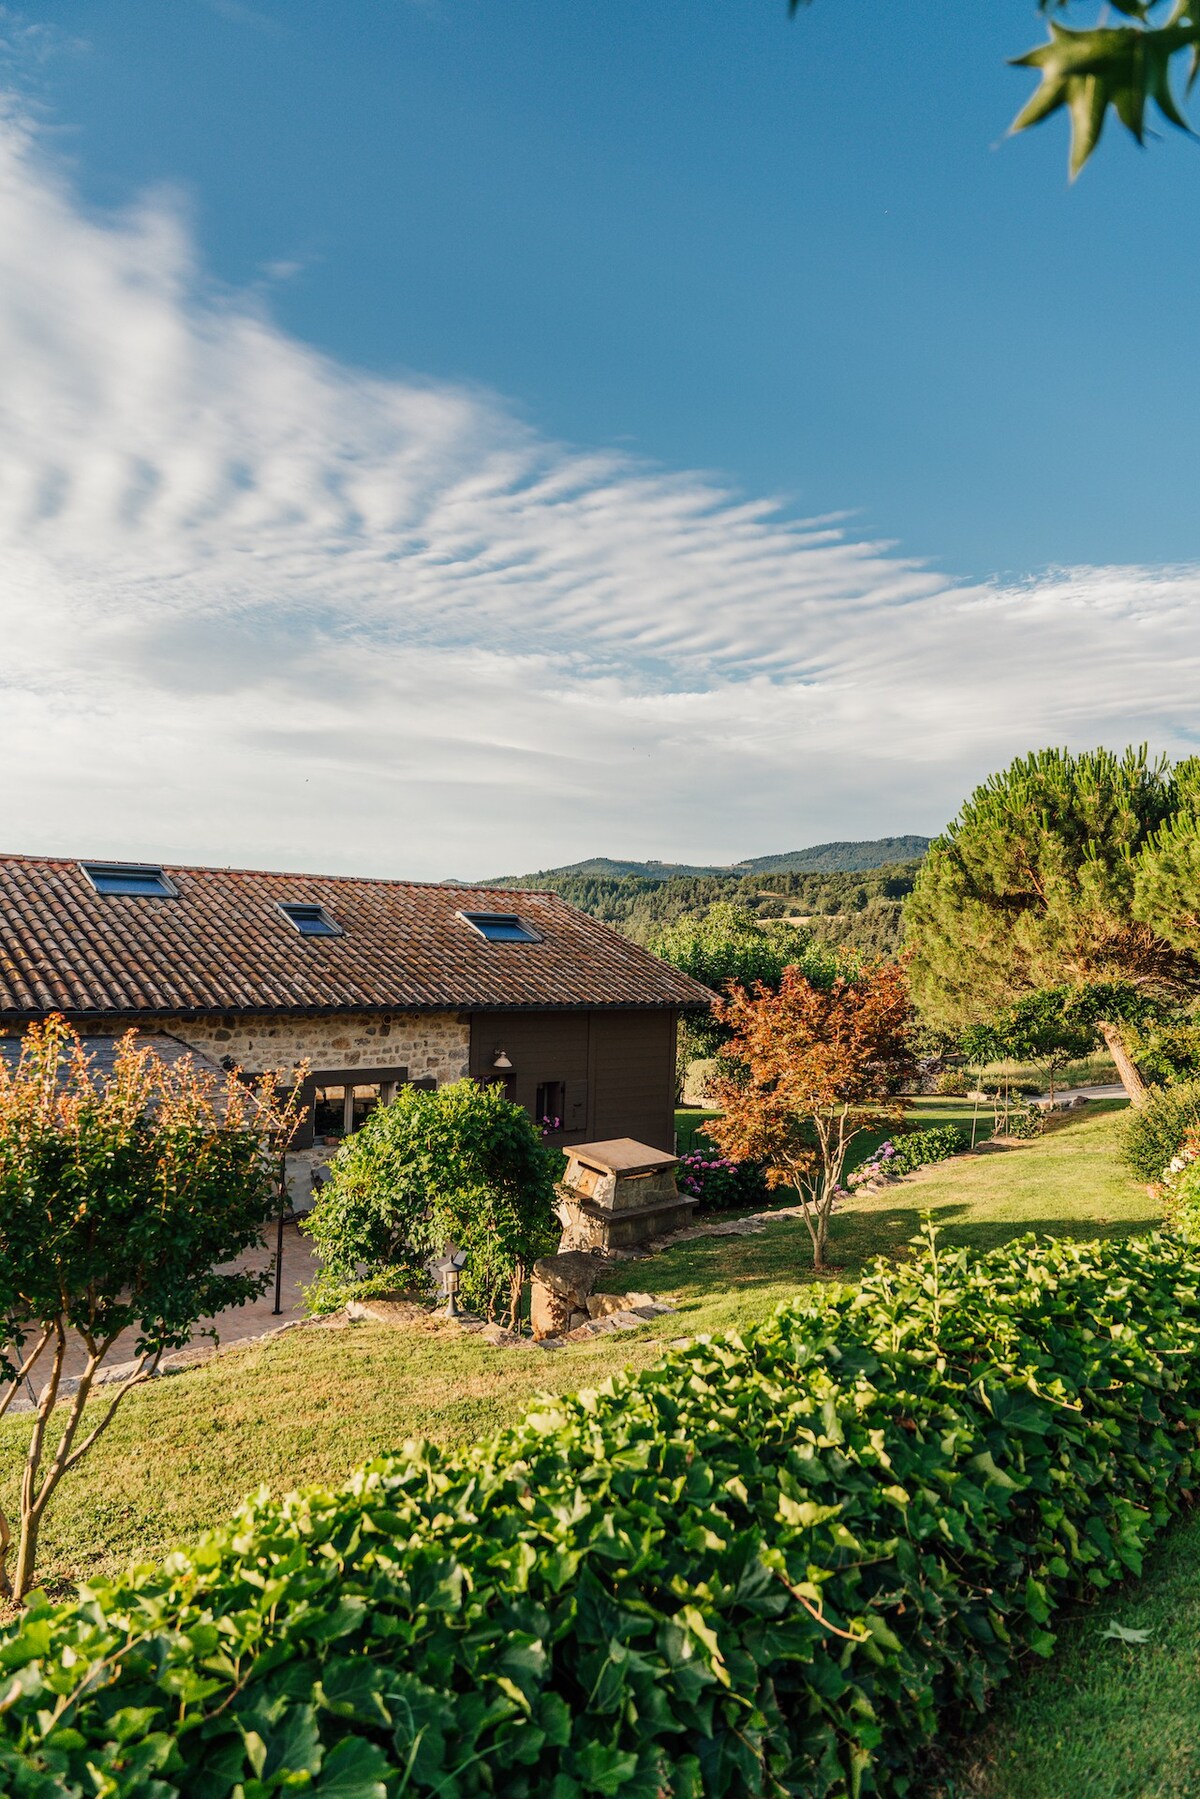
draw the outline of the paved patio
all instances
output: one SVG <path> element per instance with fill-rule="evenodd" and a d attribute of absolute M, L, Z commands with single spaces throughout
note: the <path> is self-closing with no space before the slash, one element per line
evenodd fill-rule
<path fill-rule="evenodd" d="M 172 1352 L 167 1361 L 203 1360 L 216 1349 L 261 1337 L 308 1316 L 303 1303 L 303 1290 L 312 1280 L 320 1264 L 308 1239 L 293 1222 L 284 1225 L 283 1273 L 280 1314 L 274 1312 L 274 1280 L 260 1299 L 197 1322 L 186 1351 Z M 121 1334 L 102 1367 L 101 1377 L 106 1380 L 119 1379 L 122 1368 L 129 1373 L 136 1358 L 136 1331 Z M 231 1270 L 274 1271 L 276 1233 L 272 1226 L 267 1241 L 226 1266 Z M 65 1369 L 66 1391 L 70 1391 L 86 1364 L 86 1347 L 77 1337 L 69 1345 Z M 31 1410 L 34 1402 L 27 1387 L 14 1401 L 10 1411 Z M 40 1369 L 34 1369 L 33 1391 L 41 1392 Z M 217 1344 L 203 1334 L 215 1329 Z"/>

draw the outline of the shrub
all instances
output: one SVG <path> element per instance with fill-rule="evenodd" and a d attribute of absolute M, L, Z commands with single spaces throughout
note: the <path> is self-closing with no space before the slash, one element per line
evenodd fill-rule
<path fill-rule="evenodd" d="M 359 1131 L 343 1142 L 331 1166 L 331 1175 L 305 1225 L 325 1263 L 307 1297 L 314 1311 L 334 1310 L 356 1293 L 425 1285 L 424 1261 L 453 1242 L 468 1254 L 459 1289 L 465 1303 L 493 1317 L 503 1300 L 514 1318 L 531 1261 L 553 1249 L 559 1233 L 554 1211 L 554 1174 L 561 1160 L 547 1150 L 524 1108 L 506 1101 L 499 1086 L 484 1088 L 466 1079 L 430 1092 L 404 1086 L 391 1104 L 376 1109 Z"/>
<path fill-rule="evenodd" d="M 1046 1115 L 1035 1107 L 1016 1107 L 1008 1110 L 1000 1120 L 1000 1129 L 1006 1137 L 1022 1140 L 1029 1140 L 1041 1135 L 1045 1131 Z"/>
<path fill-rule="evenodd" d="M 1164 1217 L 1169 1228 L 1190 1243 L 1200 1242 L 1200 1133 L 1193 1133 L 1187 1137 L 1162 1173 Z"/>
<path fill-rule="evenodd" d="M 38 1599 L 0 1641 L 0 1786 L 22 1799 L 100 1792 L 114 1799 L 249 1799 L 296 1788 L 376 1799 L 503 1794 L 509 1799 L 632 1799 L 912 1793 L 913 1762 L 950 1715 L 977 1707 L 1026 1652 L 1049 1653 L 1056 1609 L 1140 1569 L 1143 1552 L 1200 1478 L 1200 1256 L 1168 1237 L 1085 1245 L 1025 1238 L 985 1257 L 941 1250 L 933 1237 L 911 1264 L 876 1265 L 858 1288 L 812 1286 L 747 1335 L 698 1340 L 595 1393 L 551 1402 L 487 1444 L 451 1452 L 423 1446 L 369 1463 L 339 1491 L 257 1498 L 196 1548 L 112 1582 L 94 1581 L 75 1604 Z"/>
<path fill-rule="evenodd" d="M 958 1097 L 965 1096 L 973 1083 L 969 1083 L 966 1073 L 960 1069 L 943 1069 L 936 1077 L 933 1090 L 940 1095 Z"/>
<path fill-rule="evenodd" d="M 120 1041 L 107 1069 L 87 1055 L 81 1038 L 58 1016 L 27 1031 L 15 1067 L 0 1059 L 0 1416 L 35 1378 L 40 1388 L 13 1520 L 0 1508 L 0 1593 L 22 1596 L 32 1582 L 42 1521 L 56 1489 L 109 1424 L 128 1391 L 155 1373 L 164 1351 L 186 1343 L 198 1321 L 259 1295 L 270 1275 L 222 1267 L 261 1242 L 263 1225 L 278 1206 L 279 1156 L 295 1125 L 295 1103 L 280 1108 L 269 1076 L 253 1090 L 236 1077 L 203 1069 L 189 1056 L 168 1064 L 129 1032 Z M 126 1331 L 133 1336 L 133 1357 L 122 1378 L 103 1366 Z M 64 1376 L 74 1347 L 87 1350 L 69 1398 Z M 85 1407 L 108 1372 L 103 1399 Z"/>
<path fill-rule="evenodd" d="M 1200 1128 L 1200 1080 L 1192 1080 L 1150 1090 L 1146 1105 L 1131 1109 L 1122 1123 L 1122 1150 L 1126 1163 L 1138 1178 L 1148 1183 L 1161 1181 L 1163 1171 L 1178 1152 L 1189 1132 Z"/>
<path fill-rule="evenodd" d="M 681 1158 L 677 1174 L 678 1185 L 682 1191 L 699 1199 L 701 1211 L 752 1209 L 767 1204 L 770 1192 L 762 1165 L 754 1162 L 737 1162 L 698 1150 Z"/>
<path fill-rule="evenodd" d="M 968 1139 L 961 1130 L 953 1126 L 939 1126 L 898 1135 L 894 1141 L 895 1154 L 890 1163 L 891 1172 L 897 1175 L 909 1174 L 922 1166 L 944 1160 L 967 1149 Z"/>

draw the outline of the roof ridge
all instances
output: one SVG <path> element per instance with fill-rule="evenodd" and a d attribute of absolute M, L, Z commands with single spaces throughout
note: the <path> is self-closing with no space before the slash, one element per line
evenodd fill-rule
<path fill-rule="evenodd" d="M 160 868 L 165 872 L 302 879 L 417 888 L 450 892 L 507 894 L 524 893 L 545 897 L 562 898 L 553 888 L 509 888 L 451 880 L 432 881 L 400 876 L 375 876 L 296 869 L 274 869 L 94 855 L 32 855 L 20 852 L 0 851 L 0 863 L 26 866 L 79 867 L 84 865 L 137 868 Z"/>

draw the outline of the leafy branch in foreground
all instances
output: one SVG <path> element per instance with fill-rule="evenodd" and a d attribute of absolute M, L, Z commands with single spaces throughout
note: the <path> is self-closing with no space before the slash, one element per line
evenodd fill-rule
<path fill-rule="evenodd" d="M 1190 134 L 1191 130 L 1177 103 L 1172 86 L 1172 67 L 1177 57 L 1187 56 L 1186 90 L 1190 92 L 1200 71 L 1200 0 L 1110 0 L 1114 9 L 1133 23 L 1074 29 L 1050 19 L 1048 40 L 1012 61 L 1013 66 L 1040 71 L 1040 85 L 1011 125 L 1015 135 L 1065 109 L 1071 126 L 1070 171 L 1074 179 L 1095 150 L 1110 108 L 1140 144 L 1145 141 L 1147 109 L 1152 103 L 1167 122 Z M 1072 0 L 1039 0 L 1040 12 L 1066 12 Z M 794 16 L 807 0 L 789 0 L 789 13 Z"/>

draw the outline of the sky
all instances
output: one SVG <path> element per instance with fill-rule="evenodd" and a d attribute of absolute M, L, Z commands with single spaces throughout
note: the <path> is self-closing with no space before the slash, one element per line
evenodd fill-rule
<path fill-rule="evenodd" d="M 597 854 L 721 862 L 825 840 L 941 829 L 974 783 L 1028 748 L 1142 741 L 1171 756 L 1196 752 L 1200 639 L 1193 232 L 1200 149 L 1177 134 L 1142 151 L 1115 136 L 1073 186 L 1061 121 L 1014 141 L 1004 133 L 1030 82 L 1004 63 L 1042 33 L 1027 0 L 953 9 L 940 0 L 818 0 L 791 24 L 780 0 L 122 0 L 0 9 L 0 713 L 8 755 L 0 842 L 15 851 L 444 878 L 526 870 Z"/>

